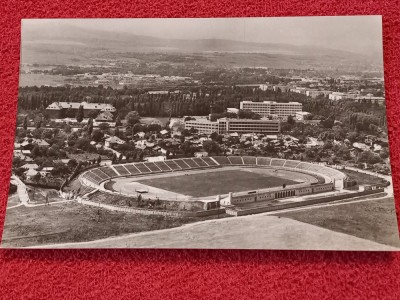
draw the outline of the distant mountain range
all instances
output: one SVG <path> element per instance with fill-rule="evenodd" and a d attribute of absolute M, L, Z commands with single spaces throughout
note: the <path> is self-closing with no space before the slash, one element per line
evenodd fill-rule
<path fill-rule="evenodd" d="M 55 26 L 43 26 L 43 28 L 23 28 L 22 35 L 22 47 L 25 51 L 34 50 L 37 54 L 42 47 L 44 52 L 50 52 L 59 51 L 64 53 L 73 50 L 74 52 L 104 50 L 115 52 L 161 52 L 204 53 L 217 52 L 234 54 L 232 53 L 264 54 L 314 57 L 320 60 L 324 58 L 331 60 L 334 65 L 336 61 L 343 63 L 343 61 L 355 62 L 359 65 L 363 60 L 369 65 L 382 65 L 382 58 L 376 55 L 365 56 L 349 51 L 344 51 L 325 48 L 306 46 L 297 46 L 288 44 L 276 43 L 258 43 L 219 39 L 166 39 L 133 34 L 125 32 L 117 32 L 97 30 L 78 27 L 62 24 L 58 24 Z"/>

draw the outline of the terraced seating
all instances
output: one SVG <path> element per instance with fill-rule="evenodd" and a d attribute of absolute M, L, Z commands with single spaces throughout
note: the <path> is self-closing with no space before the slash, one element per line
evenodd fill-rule
<path fill-rule="evenodd" d="M 118 175 L 114 170 L 109 167 L 103 167 L 98 169 L 102 171 L 110 177 L 118 176 Z"/>
<path fill-rule="evenodd" d="M 86 178 L 96 184 L 99 184 L 103 179 L 96 175 L 90 171 L 86 173 Z"/>
<path fill-rule="evenodd" d="M 166 165 L 164 161 L 156 161 L 158 162 L 154 162 L 156 166 L 160 168 L 163 171 L 171 171 L 171 168 L 170 168 Z"/>
<path fill-rule="evenodd" d="M 271 158 L 263 157 L 257 157 L 257 165 L 266 166 L 268 165 L 269 167 L 271 160 Z"/>
<path fill-rule="evenodd" d="M 126 168 L 122 165 L 115 165 L 113 166 L 116 171 L 121 175 L 124 176 L 124 175 L 128 175 L 130 174 Z"/>
<path fill-rule="evenodd" d="M 186 159 L 181 159 L 191 168 L 196 168 L 200 166 L 194 162 L 191 158 L 184 158 Z"/>
<path fill-rule="evenodd" d="M 229 156 L 228 159 L 231 163 L 231 164 L 236 165 L 243 165 L 243 161 L 241 157 L 239 156 Z"/>
<path fill-rule="evenodd" d="M 208 163 L 207 165 L 201 158 L 193 158 L 193 162 L 194 161 L 201 167 L 208 167 Z"/>
<path fill-rule="evenodd" d="M 187 164 L 181 159 L 174 160 L 174 162 L 182 169 L 190 169 L 190 166 Z"/>
<path fill-rule="evenodd" d="M 164 161 L 166 165 L 167 165 L 173 170 L 181 170 L 181 168 L 172 160 L 168 160 Z"/>
<path fill-rule="evenodd" d="M 218 165 L 212 158 L 208 157 L 202 157 L 202 160 L 205 162 L 210 166 L 216 166 Z"/>
<path fill-rule="evenodd" d="M 311 165 L 310 163 L 305 162 L 301 162 L 296 168 L 303 170 L 307 170 Z"/>
<path fill-rule="evenodd" d="M 160 172 L 160 169 L 152 162 L 148 162 L 143 164 L 153 172 Z"/>
<path fill-rule="evenodd" d="M 284 167 L 295 168 L 296 168 L 299 163 L 300 163 L 299 161 L 291 160 L 286 160 L 286 164 L 285 162 Z"/>
<path fill-rule="evenodd" d="M 286 161 L 287 160 L 281 159 L 272 159 L 271 162 L 271 166 L 282 167 L 283 167 L 283 166 Z"/>
<path fill-rule="evenodd" d="M 216 156 L 214 157 L 187 158 L 153 162 L 143 162 L 128 164 L 122 164 L 91 169 L 91 170 L 84 173 L 83 178 L 97 185 L 104 181 L 113 177 L 155 173 L 203 168 L 222 165 L 244 165 L 267 166 L 287 168 L 295 168 L 299 170 L 312 171 L 316 176 L 316 180 L 319 184 L 325 182 L 323 175 L 338 179 L 342 179 L 346 177 L 342 172 L 323 165 L 299 161 L 265 157 L 242 156 Z"/>
<path fill-rule="evenodd" d="M 216 161 L 221 165 L 231 165 L 231 163 L 229 159 L 227 157 L 223 156 L 217 156 L 213 157 L 215 161 Z"/>
<path fill-rule="evenodd" d="M 133 165 L 135 164 L 128 164 L 124 165 L 126 169 L 131 173 L 129 174 L 135 175 L 140 173 L 140 171 Z"/>
<path fill-rule="evenodd" d="M 246 156 L 242 157 L 242 158 L 245 165 L 256 165 L 257 161 L 257 158 L 255 157 L 249 156 Z"/>
<path fill-rule="evenodd" d="M 135 163 L 135 165 L 141 173 L 149 173 L 151 172 L 149 168 L 148 168 L 142 163 Z"/>
<path fill-rule="evenodd" d="M 98 169 L 92 169 L 92 174 L 96 174 L 95 175 L 103 180 L 105 180 L 111 177 L 109 176 L 105 173 L 102 171 Z"/>

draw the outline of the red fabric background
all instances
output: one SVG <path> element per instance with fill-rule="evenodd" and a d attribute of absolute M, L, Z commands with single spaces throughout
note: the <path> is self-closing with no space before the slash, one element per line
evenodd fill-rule
<path fill-rule="evenodd" d="M 259 298 L 372 299 L 400 299 L 400 253 L 274 251 L 148 250 L 65 250 L 0 250 L 0 298 L 14 299 L 23 298 L 122 298 L 131 299 L 146 298 L 171 299 L 200 298 L 221 298 L 226 299 Z M 153 1 L 105 1 L 87 0 L 53 1 L 10 0 L 0 4 L 1 27 L 0 52 L 0 163 L 0 229 L 4 221 L 13 146 L 17 99 L 20 35 L 20 19 L 25 18 L 56 18 L 205 17 L 346 15 L 374 14 L 383 16 L 385 73 L 388 116 L 395 195 L 399 200 L 400 152 L 400 121 L 399 117 L 400 67 L 400 8 L 398 0 L 375 1 L 371 0 L 326 1 L 321 0 L 275 1 L 212 0 L 187 1 L 169 0 Z M 399 210 L 400 204 L 398 199 L 396 203 Z"/>

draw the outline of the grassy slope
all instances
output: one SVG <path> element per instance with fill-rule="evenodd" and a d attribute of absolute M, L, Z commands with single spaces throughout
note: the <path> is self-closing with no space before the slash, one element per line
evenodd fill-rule
<path fill-rule="evenodd" d="M 289 218 L 335 231 L 353 235 L 362 238 L 389 245 L 400 247 L 399 232 L 396 217 L 396 212 L 393 198 L 387 198 L 382 200 L 370 201 L 355 203 L 350 203 L 337 206 L 328 206 L 320 208 L 314 208 L 310 209 L 276 214 L 277 216 Z"/>
<path fill-rule="evenodd" d="M 63 204 L 53 204 L 49 206 L 43 206 L 31 208 L 21 206 L 7 211 L 3 234 L 3 239 L 0 246 L 6 248 L 31 246 L 44 244 L 88 241 L 131 233 L 176 227 L 188 223 L 215 218 L 216 217 L 198 218 L 183 218 L 177 219 L 169 217 L 159 216 L 130 214 L 110 211 L 93 207 L 81 205 L 74 202 Z"/>

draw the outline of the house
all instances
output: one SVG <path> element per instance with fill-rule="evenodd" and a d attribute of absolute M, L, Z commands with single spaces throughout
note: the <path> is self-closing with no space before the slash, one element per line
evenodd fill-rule
<path fill-rule="evenodd" d="M 198 151 L 200 152 L 196 152 L 195 151 L 194 156 L 198 158 L 202 157 L 206 157 L 208 156 L 208 152 L 204 151 Z"/>
<path fill-rule="evenodd" d="M 164 136 L 168 134 L 169 132 L 168 131 L 164 129 L 165 130 L 161 130 L 160 133 L 160 134 Z"/>
<path fill-rule="evenodd" d="M 40 173 L 32 169 L 30 169 L 24 173 L 26 177 L 26 179 L 32 181 L 34 177 L 38 174 L 40 174 Z"/>
<path fill-rule="evenodd" d="M 139 132 L 135 134 L 137 135 L 135 136 L 138 136 L 140 138 L 144 138 L 145 137 L 145 133 L 143 132 Z"/>
<path fill-rule="evenodd" d="M 109 111 L 106 111 L 102 112 L 97 116 L 95 120 L 97 121 L 95 122 L 112 122 L 113 120 L 113 114 Z"/>
<path fill-rule="evenodd" d="M 116 145 L 126 144 L 124 143 L 126 142 L 121 139 L 115 136 L 114 136 L 107 138 L 105 141 L 105 146 L 109 148 Z"/>
<path fill-rule="evenodd" d="M 29 170 L 28 169 L 36 170 L 34 169 L 37 169 L 39 166 L 38 165 L 33 163 L 34 164 L 25 164 L 22 166 L 21 167 L 21 168 Z"/>

